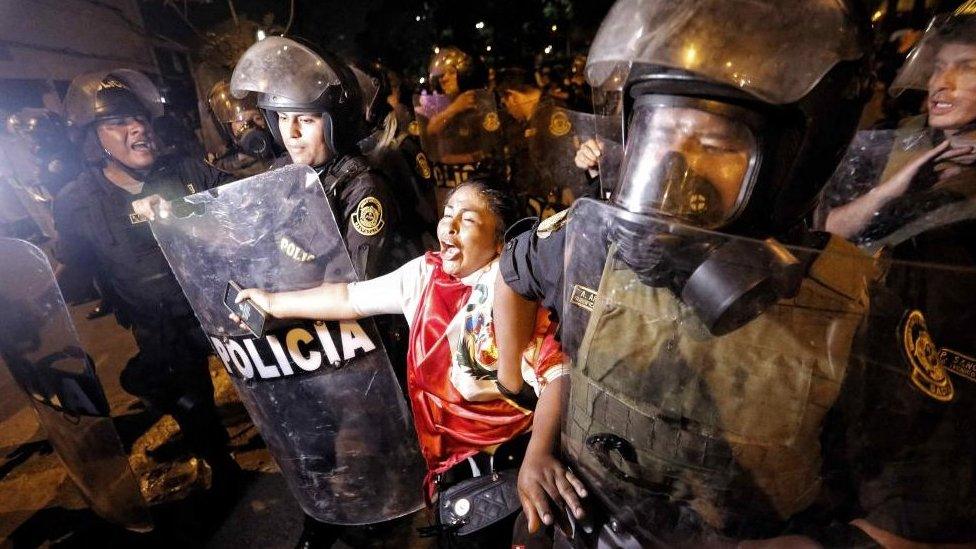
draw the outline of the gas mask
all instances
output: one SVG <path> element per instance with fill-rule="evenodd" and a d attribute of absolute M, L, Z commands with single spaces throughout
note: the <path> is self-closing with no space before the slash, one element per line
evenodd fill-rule
<path fill-rule="evenodd" d="M 692 307 L 701 321 L 715 335 L 725 334 L 748 322 L 777 300 L 796 295 L 804 272 L 802 263 L 774 239 L 763 241 L 736 239 L 708 230 L 721 228 L 734 220 L 753 189 L 758 164 L 761 117 L 744 108 L 709 101 L 644 94 L 634 100 L 619 188 L 611 200 L 622 209 L 612 225 L 611 240 L 616 244 L 618 257 L 647 285 L 668 288 L 686 304 Z"/>
<path fill-rule="evenodd" d="M 269 131 L 250 120 L 241 123 L 235 128 L 234 135 L 234 139 L 242 151 L 249 156 L 260 158 L 266 158 L 272 156 L 273 152 L 272 145 L 274 139 Z"/>

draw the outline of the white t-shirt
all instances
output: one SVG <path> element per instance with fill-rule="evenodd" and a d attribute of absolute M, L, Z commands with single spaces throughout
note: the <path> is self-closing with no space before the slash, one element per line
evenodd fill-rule
<path fill-rule="evenodd" d="M 494 381 L 497 364 L 497 352 L 494 342 L 491 308 L 494 297 L 494 285 L 498 271 L 498 260 L 496 259 L 483 268 L 461 279 L 462 283 L 473 288 L 469 299 L 447 326 L 446 333 L 452 353 L 451 382 L 461 395 L 468 401 L 484 401 L 502 398 Z M 433 273 L 433 267 L 420 255 L 393 272 L 378 278 L 348 284 L 348 295 L 356 313 L 363 316 L 403 313 L 412 330 L 420 299 Z M 539 394 L 544 385 L 569 371 L 564 361 L 544 368 L 537 373 L 536 356 L 541 340 L 536 337 L 524 355 L 521 367 L 523 378 Z"/>

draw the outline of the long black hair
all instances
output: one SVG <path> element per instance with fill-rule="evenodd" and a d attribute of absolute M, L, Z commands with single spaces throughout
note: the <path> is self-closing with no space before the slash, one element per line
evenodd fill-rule
<path fill-rule="evenodd" d="M 495 216 L 498 221 L 496 225 L 496 241 L 500 243 L 504 241 L 504 237 L 508 228 L 520 218 L 520 211 L 517 200 L 514 195 L 491 178 L 483 176 L 476 176 L 460 184 L 451 192 L 451 196 L 460 190 L 466 188 L 472 188 L 484 199 L 490 212 Z"/>

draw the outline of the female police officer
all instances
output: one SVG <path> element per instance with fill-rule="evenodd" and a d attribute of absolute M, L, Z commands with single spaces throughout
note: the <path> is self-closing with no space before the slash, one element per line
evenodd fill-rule
<path fill-rule="evenodd" d="M 253 44 L 239 59 L 231 79 L 231 92 L 240 97 L 257 92 L 257 105 L 261 109 L 276 140 L 287 152 L 287 156 L 279 159 L 274 168 L 291 163 L 308 165 L 318 173 L 359 278 L 366 279 L 389 272 L 408 260 L 413 249 L 404 245 L 397 230 L 400 219 L 395 200 L 384 177 L 369 164 L 356 145 L 368 134 L 361 89 L 352 70 L 334 55 L 289 38 L 273 36 Z M 374 537 L 373 531 L 384 531 L 386 539 L 407 535 L 410 517 L 355 530 L 319 522 L 307 516 L 299 547 L 329 547 L 342 535 Z M 385 325 L 380 331 L 389 336 L 394 330 Z M 383 342 L 389 347 L 396 343 L 388 337 Z"/>

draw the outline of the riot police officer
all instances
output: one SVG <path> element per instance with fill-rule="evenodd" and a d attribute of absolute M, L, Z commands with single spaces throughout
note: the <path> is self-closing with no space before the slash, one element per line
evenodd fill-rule
<path fill-rule="evenodd" d="M 886 272 L 871 294 L 872 312 L 855 343 L 855 356 L 863 365 L 846 382 L 845 393 L 825 431 L 829 460 L 826 475 L 834 506 L 887 547 L 906 542 L 972 544 L 976 539 L 976 518 L 973 504 L 976 494 L 971 478 L 976 452 L 976 436 L 969 427 L 975 403 L 976 348 L 970 327 L 976 314 L 976 252 L 971 235 L 976 228 L 976 179 L 971 134 L 976 111 L 976 16 L 970 13 L 937 16 L 895 82 L 900 87 L 927 89 L 931 108 L 920 124 L 906 123 L 896 130 L 861 132 L 826 194 L 833 209 L 826 226 L 851 236 L 859 245 L 886 257 Z"/>
<path fill-rule="evenodd" d="M 275 141 L 288 152 L 273 165 L 307 164 L 317 171 L 334 209 L 355 267 L 360 276 L 367 278 L 389 271 L 409 258 L 397 256 L 395 242 L 400 216 L 386 180 L 362 156 L 357 145 L 367 134 L 361 90 L 350 68 L 333 55 L 284 37 L 270 37 L 255 44 L 243 54 L 235 68 L 231 82 L 231 92 L 242 97 L 252 92 L 257 94 L 257 105 L 263 112 Z M 311 67 L 308 71 L 299 70 L 307 64 Z"/>
<path fill-rule="evenodd" d="M 493 94 L 485 88 L 487 81 L 487 72 L 480 60 L 453 46 L 437 47 L 429 65 L 429 78 L 434 93 L 415 96 L 414 110 L 417 117 L 416 133 L 420 136 L 426 154 L 432 162 L 431 168 L 437 184 L 437 200 L 439 211 L 451 189 L 477 171 L 507 178 L 504 159 L 502 126 Z"/>
<path fill-rule="evenodd" d="M 231 94 L 228 81 L 221 80 L 212 87 L 208 96 L 208 104 L 211 115 L 227 149 L 225 153 L 213 161 L 215 166 L 239 178 L 247 177 L 265 171 L 274 159 L 274 140 L 267 127 L 266 121 L 258 109 L 253 97 L 237 98 Z"/>
<path fill-rule="evenodd" d="M 262 109 L 275 140 L 289 153 L 277 161 L 275 167 L 291 163 L 308 165 L 318 172 L 358 276 L 365 279 L 389 272 L 407 260 L 410 249 L 402 244 L 398 230 L 400 219 L 397 204 L 384 177 L 367 162 L 357 145 L 368 135 L 362 90 L 353 71 L 333 54 L 288 38 L 268 37 L 249 48 L 238 61 L 231 80 L 231 91 L 239 97 L 257 92 L 257 105 Z M 297 547 L 331 547 L 340 536 L 371 536 L 393 538 L 405 535 L 409 528 L 409 518 L 373 525 L 358 529 L 323 523 L 306 516 L 305 525 Z"/>
<path fill-rule="evenodd" d="M 398 209 L 401 215 L 400 237 L 415 248 L 417 255 L 434 245 L 434 228 L 439 217 L 434 196 L 434 180 L 428 159 L 420 147 L 419 139 L 408 132 L 408 123 L 401 122 L 400 113 L 395 112 L 389 101 L 390 94 L 389 86 L 380 66 L 349 65 L 359 85 L 364 102 L 364 113 L 368 134 L 359 144 L 359 148 L 373 166 L 378 167 L 388 178 L 394 195 L 398 200 Z"/>
<path fill-rule="evenodd" d="M 775 537 L 790 534 L 789 519 L 812 505 L 820 487 L 820 431 L 826 411 L 837 398 L 847 364 L 843 354 L 826 356 L 826 349 L 848 348 L 864 314 L 868 261 L 838 262 L 839 257 L 858 258 L 858 251 L 838 237 L 803 230 L 803 221 L 850 139 L 869 91 L 869 26 L 853 3 L 705 1 L 651 2 L 619 0 L 606 17 L 590 51 L 587 72 L 596 92 L 618 100 L 626 126 L 620 179 L 609 204 L 583 199 L 571 210 L 516 238 L 502 254 L 503 285 L 522 297 L 545 302 L 560 318 L 562 343 L 575 362 L 563 431 L 563 453 L 575 475 L 531 446 L 519 479 L 529 524 L 554 521 L 546 496 L 567 502 L 571 522 L 587 515 L 595 527 L 574 529 L 579 543 L 631 546 L 691 544 Z M 510 348 L 519 348 L 518 315 L 496 304 L 496 324 L 514 327 L 498 335 L 503 369 Z M 830 544 L 864 540 L 862 530 L 844 525 L 819 541 Z M 821 250 L 816 254 L 787 249 L 783 242 Z M 593 504 L 585 514 L 578 497 L 589 492 Z M 516 393 L 510 374 L 498 379 Z"/>
<path fill-rule="evenodd" d="M 507 149 L 510 160 L 513 185 L 517 191 L 528 197 L 530 212 L 544 218 L 555 211 L 564 209 L 580 196 L 595 196 L 597 192 L 595 182 L 587 178 L 585 173 L 567 170 L 575 154 L 585 139 L 594 135 L 595 121 L 593 115 L 569 110 L 559 106 L 531 81 L 529 73 L 518 66 L 499 70 L 496 88 L 506 112 L 510 115 L 511 123 L 507 123 Z M 537 206 L 536 201 L 545 205 Z"/>
<path fill-rule="evenodd" d="M 140 397 L 152 410 L 173 415 L 190 450 L 211 465 L 214 486 L 229 487 L 236 483 L 240 470 L 227 449 L 228 437 L 217 414 L 208 364 L 209 346 L 144 217 L 133 208 L 140 200 L 160 197 L 171 200 L 213 187 L 224 181 L 227 176 L 201 161 L 179 156 L 159 156 L 150 120 L 164 111 L 158 90 L 146 76 L 127 68 L 80 75 L 71 83 L 65 101 L 65 118 L 87 165 L 77 179 L 63 188 L 54 202 L 54 217 L 59 237 L 55 255 L 68 271 L 74 271 L 79 280 L 90 281 L 94 275 L 111 295 L 120 323 L 132 329 L 139 351 L 122 372 L 122 388 Z"/>

